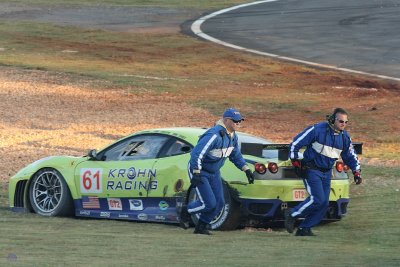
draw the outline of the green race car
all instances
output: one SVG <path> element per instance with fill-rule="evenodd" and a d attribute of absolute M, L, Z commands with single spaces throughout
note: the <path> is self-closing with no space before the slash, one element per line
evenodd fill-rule
<path fill-rule="evenodd" d="M 196 192 L 191 188 L 187 167 L 191 151 L 206 129 L 196 128 L 167 128 L 141 131 L 121 139 L 99 151 L 92 150 L 84 157 L 54 156 L 41 159 L 25 167 L 10 179 L 9 188 L 10 207 L 15 211 L 31 211 L 44 216 L 65 216 L 72 215 L 84 217 L 105 218 L 168 223 L 179 223 L 179 210 L 183 203 L 196 199 Z M 255 170 L 255 184 L 248 184 L 245 173 L 237 169 L 231 162 L 227 160 L 221 172 L 224 181 L 225 205 L 222 211 L 211 223 L 212 229 L 230 230 L 247 225 L 255 226 L 283 219 L 284 210 L 295 205 L 306 198 L 307 194 L 302 181 L 295 172 L 287 156 L 287 145 L 274 144 L 262 138 L 239 132 L 238 135 L 242 153 L 249 166 Z M 338 161 L 333 171 L 329 210 L 325 219 L 337 220 L 346 214 L 346 208 L 349 201 L 349 180 L 347 174 L 347 167 Z M 194 214 L 191 219 L 196 223 L 197 218 Z"/>

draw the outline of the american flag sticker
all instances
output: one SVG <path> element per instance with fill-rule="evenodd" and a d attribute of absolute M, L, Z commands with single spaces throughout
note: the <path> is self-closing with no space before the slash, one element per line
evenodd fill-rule
<path fill-rule="evenodd" d="M 100 209 L 100 205 L 99 198 L 94 196 L 83 196 L 82 199 L 82 207 L 85 209 Z"/>

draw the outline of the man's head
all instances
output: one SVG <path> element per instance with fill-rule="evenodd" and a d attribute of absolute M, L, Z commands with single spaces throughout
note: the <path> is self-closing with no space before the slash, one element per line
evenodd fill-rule
<path fill-rule="evenodd" d="M 348 114 L 344 109 L 340 108 L 335 108 L 332 114 L 328 117 L 328 121 L 332 126 L 335 130 L 342 131 L 344 130 L 348 122 Z"/>
<path fill-rule="evenodd" d="M 235 131 L 237 125 L 239 125 L 244 119 L 241 115 L 239 111 L 233 108 L 229 108 L 225 110 L 223 114 L 223 121 L 228 131 L 231 132 Z"/>

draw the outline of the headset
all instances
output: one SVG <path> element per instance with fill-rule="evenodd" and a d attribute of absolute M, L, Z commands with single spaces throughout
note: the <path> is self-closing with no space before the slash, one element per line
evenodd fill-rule
<path fill-rule="evenodd" d="M 329 124 L 333 125 L 335 123 L 336 117 L 336 116 L 338 113 L 347 114 L 347 113 L 344 109 L 340 108 L 335 108 L 333 111 L 333 113 L 329 115 L 326 115 L 326 118 Z"/>

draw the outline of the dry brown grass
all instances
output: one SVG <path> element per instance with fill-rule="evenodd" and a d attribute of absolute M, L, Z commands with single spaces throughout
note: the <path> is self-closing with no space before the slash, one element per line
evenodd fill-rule
<path fill-rule="evenodd" d="M 0 138 L 0 180 L 6 180 L 23 166 L 44 156 L 64 154 L 73 155 L 81 155 L 91 148 L 99 148 L 124 135 L 143 129 L 155 127 L 184 126 L 210 127 L 218 117 L 219 112 L 228 106 L 236 106 L 248 117 L 241 130 L 265 137 L 277 142 L 290 142 L 294 135 L 308 125 L 322 119 L 324 115 L 337 106 L 348 109 L 354 119 L 349 128 L 354 140 L 359 140 L 365 142 L 366 162 L 374 164 L 391 163 L 398 164 L 398 160 L 392 161 L 381 161 L 381 156 L 400 151 L 397 136 L 400 129 L 398 106 L 400 99 L 398 85 L 382 81 L 374 81 L 360 77 L 356 78 L 337 73 L 312 70 L 302 66 L 296 66 L 280 62 L 273 62 L 267 59 L 254 59 L 245 63 L 234 60 L 215 63 L 214 73 L 235 75 L 248 71 L 257 71 L 256 64 L 271 64 L 275 72 L 259 71 L 257 80 L 243 82 L 233 81 L 219 81 L 207 83 L 207 88 L 198 87 L 195 82 L 180 92 L 170 93 L 166 92 L 156 93 L 151 91 L 133 95 L 130 89 L 91 88 L 90 83 L 72 83 L 61 74 L 52 74 L 42 71 L 29 71 L 2 67 L 0 73 L 0 101 L 1 105 Z M 197 104 L 205 102 L 204 109 Z"/>

